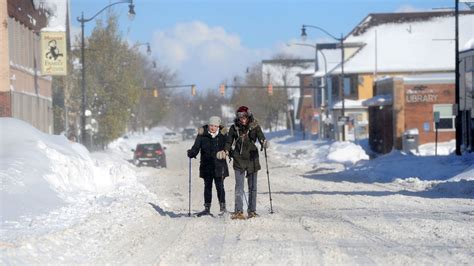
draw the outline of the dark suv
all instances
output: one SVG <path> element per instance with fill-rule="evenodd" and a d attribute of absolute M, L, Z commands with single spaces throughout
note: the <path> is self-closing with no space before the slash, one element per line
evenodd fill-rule
<path fill-rule="evenodd" d="M 190 139 L 194 139 L 196 137 L 197 133 L 197 132 L 196 128 L 184 128 L 182 134 L 182 136 L 183 140 Z"/>
<path fill-rule="evenodd" d="M 133 162 L 136 166 L 149 165 L 155 167 L 159 167 L 166 168 L 166 160 L 165 149 L 167 148 L 162 147 L 160 143 L 150 143 L 146 144 L 137 144 L 136 149 L 131 149 L 134 153 Z"/>

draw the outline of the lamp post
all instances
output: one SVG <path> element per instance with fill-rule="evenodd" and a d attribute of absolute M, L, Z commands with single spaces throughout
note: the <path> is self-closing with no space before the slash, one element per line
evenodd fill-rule
<path fill-rule="evenodd" d="M 289 46 L 294 45 L 312 47 L 315 51 L 315 64 L 314 62 L 315 74 L 319 69 L 318 51 L 321 54 L 324 60 L 324 74 L 321 80 L 321 86 L 319 86 L 321 89 L 321 98 L 320 113 L 320 117 L 322 118 L 323 110 L 323 106 L 325 106 L 325 93 L 327 89 L 326 84 L 327 66 L 327 62 L 325 54 L 319 49 L 319 44 L 316 43 L 315 45 L 299 43 L 292 43 L 290 44 L 286 44 Z M 323 128 L 322 124 L 322 120 L 321 118 L 320 121 L 320 138 L 322 135 Z M 316 97 L 317 96 L 313 95 L 313 102 L 316 102 Z"/>
<path fill-rule="evenodd" d="M 85 57 L 84 52 L 85 48 L 84 33 L 84 29 L 85 23 L 92 20 L 105 10 L 110 7 L 118 4 L 127 3 L 129 4 L 129 19 L 133 19 L 135 15 L 133 0 L 125 0 L 110 4 L 106 6 L 90 18 L 84 18 L 84 13 L 82 12 L 80 17 L 77 18 L 77 21 L 81 23 L 81 66 L 82 64 L 81 73 L 81 80 L 82 92 L 81 115 L 81 141 L 85 146 L 86 140 L 86 127 L 85 129 L 86 121 L 86 112 L 87 100 L 85 78 Z"/>
<path fill-rule="evenodd" d="M 313 28 L 321 31 L 332 38 L 340 43 L 341 55 L 341 74 L 339 90 L 339 94 L 341 98 L 342 102 L 342 115 L 345 120 L 345 107 L 344 76 L 344 49 L 343 42 L 344 38 L 342 32 L 340 38 L 338 38 L 328 32 L 324 29 L 320 27 L 311 25 L 302 25 L 301 34 L 303 41 L 305 40 L 307 36 L 306 32 L 306 28 Z M 342 140 L 345 141 L 345 123 L 342 127 Z"/>

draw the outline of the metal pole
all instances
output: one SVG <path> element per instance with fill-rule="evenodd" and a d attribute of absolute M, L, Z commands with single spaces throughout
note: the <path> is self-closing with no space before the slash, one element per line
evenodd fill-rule
<path fill-rule="evenodd" d="M 460 110 L 460 84 L 459 75 L 460 77 L 459 70 L 459 5 L 458 0 L 455 0 L 455 97 L 456 113 L 455 122 L 456 136 L 455 134 L 456 139 L 455 152 L 457 156 L 462 154 L 461 150 L 462 134 L 462 128 Z"/>
<path fill-rule="evenodd" d="M 85 57 L 84 52 L 85 48 L 84 33 L 84 28 L 85 24 L 83 12 L 81 14 L 81 67 L 82 82 L 81 84 L 82 88 L 82 92 L 81 125 L 81 134 L 82 144 L 85 145 L 87 140 L 86 139 L 86 131 L 85 127 L 86 121 L 86 110 L 87 100 L 85 82 Z"/>
<path fill-rule="evenodd" d="M 438 140 L 438 122 L 435 122 L 435 156 L 437 156 L 437 152 Z"/>
<path fill-rule="evenodd" d="M 190 218 L 191 214 L 191 166 L 192 166 L 191 162 L 192 158 L 189 158 L 189 185 L 188 183 L 189 189 L 189 196 L 188 194 L 189 202 L 189 206 L 188 215 Z"/>
<path fill-rule="evenodd" d="M 342 127 L 342 141 L 345 141 L 345 122 L 346 124 L 345 117 L 345 102 L 344 79 L 344 55 L 343 38 L 343 34 L 341 33 L 340 43 L 341 47 L 341 58 L 342 62 L 341 63 L 341 88 L 340 88 L 342 92 L 341 96 L 342 100 L 342 115 L 344 118 L 344 123 Z"/>
<path fill-rule="evenodd" d="M 317 95 L 317 91 L 319 87 L 318 81 L 316 77 L 313 77 L 313 87 L 314 85 L 313 94 L 313 108 L 316 109 L 315 107 L 316 107 L 318 100 L 317 102 L 318 97 Z M 315 66 L 314 64 L 315 71 L 315 75 L 318 70 L 319 70 L 318 59 L 318 49 L 317 42 L 314 47 L 315 49 Z M 321 115 L 320 113 L 319 130 L 319 138 L 321 138 Z M 312 123 L 310 121 L 310 127 Z"/>
<path fill-rule="evenodd" d="M 271 192 L 270 183 L 269 172 L 267 156 L 267 152 L 266 148 L 264 148 L 264 152 L 266 165 L 266 169 L 268 185 L 269 191 L 270 207 L 271 208 L 270 213 L 273 214 L 274 212 L 273 213 L 272 202 Z"/>

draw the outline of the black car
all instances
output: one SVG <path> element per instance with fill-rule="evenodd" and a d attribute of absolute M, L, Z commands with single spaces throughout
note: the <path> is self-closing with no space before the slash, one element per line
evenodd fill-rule
<path fill-rule="evenodd" d="M 150 143 L 146 144 L 137 144 L 136 149 L 131 149 L 134 153 L 133 162 L 136 166 L 149 165 L 155 167 L 159 167 L 166 168 L 166 158 L 165 149 L 167 148 L 162 147 L 160 143 Z"/>
<path fill-rule="evenodd" d="M 182 136 L 183 140 L 190 139 L 194 139 L 196 137 L 197 133 L 197 132 L 196 128 L 184 128 L 182 132 Z"/>

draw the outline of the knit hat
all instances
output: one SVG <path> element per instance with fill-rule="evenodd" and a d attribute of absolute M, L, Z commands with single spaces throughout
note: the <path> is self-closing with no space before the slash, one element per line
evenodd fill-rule
<path fill-rule="evenodd" d="M 249 107 L 244 106 L 240 106 L 237 110 L 236 112 L 236 116 L 238 117 L 242 117 L 244 116 L 248 117 L 252 115 L 251 114 L 248 108 Z"/>
<path fill-rule="evenodd" d="M 213 116 L 211 117 L 210 118 L 208 124 L 209 125 L 213 125 L 220 126 L 221 124 L 221 118 L 217 116 Z"/>

